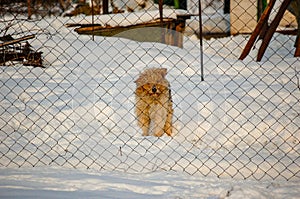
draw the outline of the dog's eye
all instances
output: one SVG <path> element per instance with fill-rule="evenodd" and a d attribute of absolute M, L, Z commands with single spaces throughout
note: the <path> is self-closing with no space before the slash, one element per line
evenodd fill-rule
<path fill-rule="evenodd" d="M 151 90 L 152 88 L 150 84 L 146 84 L 142 86 L 144 87 L 143 88 L 146 90 Z"/>
<path fill-rule="evenodd" d="M 161 91 L 166 89 L 165 88 L 163 85 L 158 84 L 156 87 L 156 89 Z"/>

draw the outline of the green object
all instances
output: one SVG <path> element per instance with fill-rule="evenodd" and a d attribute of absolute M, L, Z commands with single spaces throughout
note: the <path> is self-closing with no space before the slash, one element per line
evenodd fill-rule
<path fill-rule="evenodd" d="M 263 0 L 263 12 L 267 6 L 267 0 Z"/>
<path fill-rule="evenodd" d="M 268 2 L 267 4 L 267 0 L 258 0 L 257 3 L 257 21 L 259 20 L 262 14 L 267 6 Z"/>
<path fill-rule="evenodd" d="M 187 8 L 186 3 L 187 5 L 186 0 L 163 0 L 163 4 L 171 6 L 174 6 L 175 9 L 185 9 Z M 159 1 L 158 0 L 154 0 L 154 3 L 158 4 Z"/>
<path fill-rule="evenodd" d="M 175 9 L 179 9 L 180 7 L 180 0 L 174 0 L 174 7 Z"/>

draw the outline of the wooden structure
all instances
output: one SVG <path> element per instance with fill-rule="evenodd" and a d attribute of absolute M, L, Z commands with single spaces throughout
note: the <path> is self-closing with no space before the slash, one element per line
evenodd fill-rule
<path fill-rule="evenodd" d="M 231 35 L 242 34 L 247 34 L 252 32 L 257 22 L 256 17 L 257 9 L 256 4 L 257 6 L 257 0 L 231 0 L 230 3 L 230 33 Z"/>
<path fill-rule="evenodd" d="M 5 36 L 0 37 L 0 41 L 2 41 L 2 43 L 0 43 L 0 65 L 5 65 L 5 63 L 11 61 L 11 62 L 16 61 L 22 62 L 22 64 L 26 66 L 43 67 L 42 62 L 42 58 L 41 56 L 42 52 L 37 52 L 33 50 L 32 51 L 32 46 L 26 41 L 35 37 L 34 35 L 25 36 L 17 39 L 14 39 L 11 35 L 7 35 Z"/>
<path fill-rule="evenodd" d="M 183 47 L 183 33 L 185 29 L 185 23 L 186 19 L 190 18 L 190 15 L 177 15 L 177 19 L 167 18 L 162 18 L 143 23 L 125 26 L 115 26 L 113 27 L 109 25 L 102 26 L 101 24 L 67 24 L 66 27 L 73 27 L 80 26 L 74 29 L 79 34 L 83 34 L 103 36 L 116 36 L 130 39 L 138 41 L 154 42 L 158 42 L 180 47 Z"/>
<path fill-rule="evenodd" d="M 274 5 L 276 0 L 270 0 L 269 4 L 268 5 L 262 15 L 250 38 L 243 51 L 239 58 L 241 60 L 242 60 L 248 55 L 258 36 L 259 36 L 259 39 L 263 39 L 257 55 L 257 61 L 261 61 L 266 49 L 268 46 L 275 31 L 278 26 L 280 21 L 282 18 L 285 11 L 286 11 L 292 0 L 284 0 L 281 5 L 278 12 L 273 20 L 269 26 L 268 24 L 268 20 L 272 9 Z M 295 44 L 296 50 L 294 56 L 296 57 L 300 57 L 300 47 L 299 26 L 300 22 L 299 20 L 299 16 L 297 17 L 298 29 L 298 35 Z M 300 6 L 300 2 L 298 5 L 299 0 L 293 0 L 298 4 L 295 4 L 299 14 Z"/>
<path fill-rule="evenodd" d="M 270 0 L 230 0 L 230 35 L 245 34 L 251 34 L 254 30 L 257 24 L 257 23 Z M 285 12 L 279 25 L 281 27 L 297 27 L 297 21 L 295 21 L 295 16 L 289 12 Z M 280 5 L 283 0 L 277 0 L 274 6 L 274 10 L 279 10 Z M 269 18 L 274 18 L 277 12 L 272 12 Z"/>

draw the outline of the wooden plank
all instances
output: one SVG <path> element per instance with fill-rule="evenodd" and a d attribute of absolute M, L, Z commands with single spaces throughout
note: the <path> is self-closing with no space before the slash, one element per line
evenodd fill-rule
<path fill-rule="evenodd" d="M 96 26 L 100 26 L 102 25 L 97 23 L 91 24 L 87 24 L 73 23 L 68 23 L 64 26 L 68 28 L 73 27 L 79 27 L 77 26 L 84 27 L 89 27 Z"/>
<path fill-rule="evenodd" d="M 262 28 L 265 23 L 267 23 L 268 19 L 274 5 L 276 0 L 271 0 L 263 13 L 260 18 L 259 21 L 252 34 L 243 51 L 239 58 L 239 60 L 243 60 L 249 53 L 256 40 L 256 39 L 260 33 Z"/>
<path fill-rule="evenodd" d="M 3 46 L 11 45 L 22 42 L 23 41 L 25 41 L 31 39 L 35 37 L 35 35 L 28 35 L 30 36 L 25 36 L 18 39 L 16 39 L 9 41 L 1 43 L 0 42 L 0 47 L 5 47 Z"/>
<path fill-rule="evenodd" d="M 164 28 L 170 24 L 173 23 L 177 22 L 176 21 L 175 19 L 165 18 L 167 19 L 163 19 L 163 21 L 161 25 L 160 20 L 155 20 L 148 22 L 137 24 L 125 26 L 119 26 L 113 27 L 109 26 L 109 25 L 104 27 L 100 25 L 101 26 L 95 25 L 97 26 L 85 26 L 74 29 L 78 34 L 90 34 L 104 33 L 103 35 L 101 34 L 99 35 L 106 36 L 112 36 L 121 32 L 136 28 L 153 27 L 159 27 L 163 26 Z"/>

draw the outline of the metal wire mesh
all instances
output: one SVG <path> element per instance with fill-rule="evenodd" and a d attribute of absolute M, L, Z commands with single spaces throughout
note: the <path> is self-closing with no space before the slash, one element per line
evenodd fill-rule
<path fill-rule="evenodd" d="M 54 15 L 45 16 L 38 12 L 27 19 L 24 13 L 10 12 L 8 4 L 2 4 L 1 36 L 10 34 L 16 37 L 31 34 L 37 35 L 29 42 L 34 48 L 43 52 L 43 64 L 46 68 L 26 66 L 14 61 L 2 64 L 0 78 L 0 137 L 0 166 L 5 167 L 18 167 L 57 166 L 103 170 L 119 170 L 127 172 L 152 172 L 162 170 L 182 171 L 192 175 L 197 174 L 222 177 L 265 179 L 299 179 L 300 163 L 300 147 L 299 58 L 293 58 L 295 36 L 275 34 L 262 62 L 255 62 L 256 48 L 243 62 L 237 59 L 250 36 L 244 35 L 203 40 L 204 74 L 200 72 L 200 45 L 197 36 L 199 16 L 192 16 L 186 23 L 185 31 L 182 35 L 183 43 L 182 48 L 155 42 L 140 42 L 122 38 L 121 34 L 111 37 L 84 35 L 77 34 L 73 28 L 67 28 L 65 24 L 74 24 L 107 23 L 111 25 L 129 24 L 157 17 L 158 11 L 142 11 L 122 14 L 64 17 Z M 165 136 L 158 138 L 151 136 L 144 137 L 136 122 L 134 111 L 135 103 L 135 80 L 144 69 L 150 67 L 164 67 L 168 69 L 167 78 L 171 85 L 174 113 L 173 121 L 176 133 L 171 137 Z M 224 1 L 203 1 L 203 32 L 207 35 L 228 35 L 235 22 L 232 18 L 240 21 L 241 15 L 232 17 L 236 13 L 227 14 L 223 13 Z M 187 1 L 187 14 L 197 14 L 198 2 Z M 174 9 L 165 9 L 164 14 L 171 18 L 176 15 Z M 230 6 L 239 6 L 248 11 L 247 7 L 236 4 Z M 247 17 L 250 21 L 256 20 L 252 15 Z M 128 30 L 125 35 L 134 34 Z M 200 81 L 203 74 L 205 81 Z M 55 6 L 47 10 L 55 10 Z M 246 27 L 248 22 L 243 21 Z"/>

